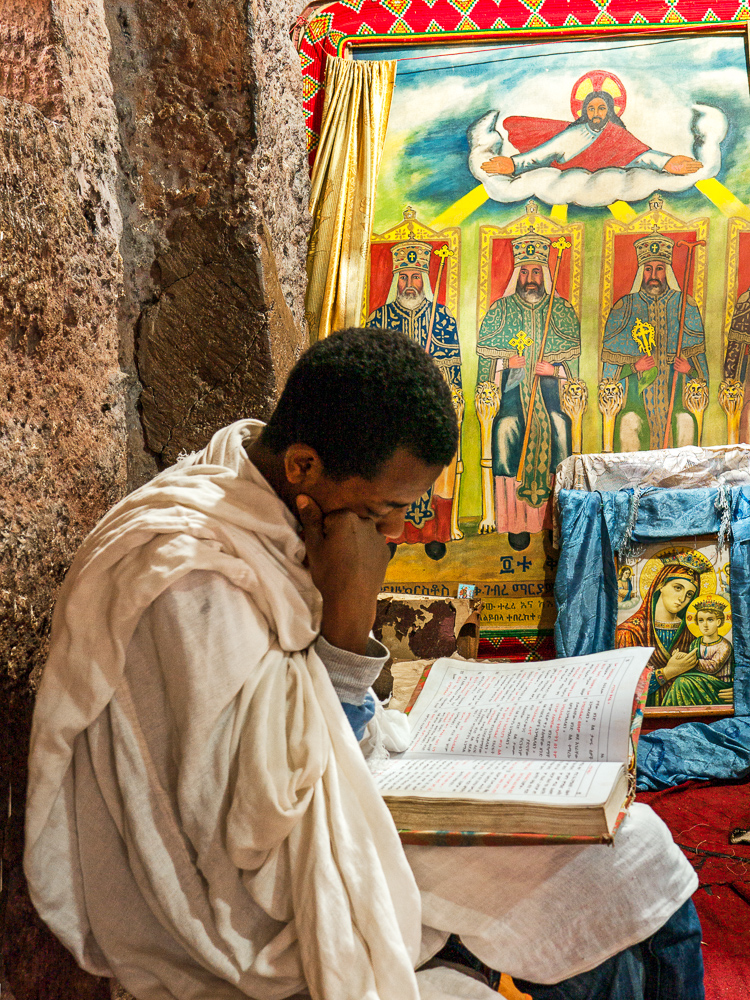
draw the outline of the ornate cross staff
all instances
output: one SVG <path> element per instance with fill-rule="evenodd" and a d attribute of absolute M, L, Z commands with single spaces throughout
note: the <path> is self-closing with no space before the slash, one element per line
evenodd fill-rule
<path fill-rule="evenodd" d="M 705 240 L 699 240 L 694 242 L 679 240 L 677 246 L 687 246 L 687 254 L 682 289 L 678 340 L 675 360 L 680 357 L 683 338 L 686 306 L 688 291 L 688 283 L 693 254 L 696 247 L 705 245 Z M 673 373 L 672 384 L 663 444 L 663 449 L 668 447 L 678 374 L 676 369 Z"/>
<path fill-rule="evenodd" d="M 515 347 L 519 356 L 523 355 L 526 348 L 533 345 L 533 340 L 526 335 L 525 331 L 521 330 L 514 338 L 509 341 L 509 346 Z"/>
<path fill-rule="evenodd" d="M 454 252 L 450 250 L 447 244 L 442 245 L 444 246 L 433 252 L 440 258 L 440 263 L 436 282 L 436 286 L 433 292 L 433 299 L 428 330 L 427 340 L 425 347 L 426 353 L 430 352 L 435 317 L 442 274 L 446 258 L 454 256 Z"/>
<path fill-rule="evenodd" d="M 550 323 L 551 315 L 563 252 L 572 246 L 562 235 L 553 245 L 558 251 L 546 315 L 544 328 L 538 356 L 535 366 L 543 360 Z M 525 432 L 516 480 L 518 484 L 522 482 L 524 468 L 531 428 L 533 409 L 540 376 L 535 372 L 527 411 Z"/>

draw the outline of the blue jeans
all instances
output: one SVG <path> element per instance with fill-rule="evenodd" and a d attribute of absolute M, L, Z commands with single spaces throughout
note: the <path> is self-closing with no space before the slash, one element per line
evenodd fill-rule
<path fill-rule="evenodd" d="M 704 1000 L 703 973 L 700 923 L 692 900 L 687 900 L 655 934 L 643 941 L 615 955 L 594 969 L 553 985 L 536 984 L 514 978 L 514 983 L 519 990 L 530 994 L 533 1000 Z"/>

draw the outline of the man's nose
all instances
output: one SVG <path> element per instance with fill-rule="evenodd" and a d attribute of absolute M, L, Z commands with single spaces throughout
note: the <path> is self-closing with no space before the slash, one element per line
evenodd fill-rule
<path fill-rule="evenodd" d="M 393 510 L 377 523 L 377 531 L 387 537 L 396 538 L 402 533 L 404 526 L 406 510 L 402 508 Z"/>

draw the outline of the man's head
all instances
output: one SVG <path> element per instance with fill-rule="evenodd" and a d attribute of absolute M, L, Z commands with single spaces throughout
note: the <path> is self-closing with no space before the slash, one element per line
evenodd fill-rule
<path fill-rule="evenodd" d="M 527 303 L 533 304 L 539 301 L 544 295 L 544 278 L 542 266 L 537 264 L 524 264 L 519 268 L 516 289 L 517 294 Z"/>
<path fill-rule="evenodd" d="M 605 91 L 591 91 L 583 101 L 579 121 L 584 121 L 595 131 L 601 131 L 610 121 L 622 127 L 623 123 L 615 111 L 614 101 L 611 95 Z"/>
<path fill-rule="evenodd" d="M 667 280 L 666 267 L 663 262 L 657 260 L 653 260 L 643 265 L 642 288 L 649 296 L 657 297 L 665 292 L 667 288 Z"/>
<path fill-rule="evenodd" d="M 505 294 L 509 294 L 515 275 L 515 284 L 512 291 L 528 304 L 533 304 L 541 300 L 545 293 L 545 277 L 549 288 L 549 274 L 548 265 L 551 243 L 549 238 L 533 231 L 529 232 L 512 240 L 513 263 L 514 271 Z"/>
<path fill-rule="evenodd" d="M 425 297 L 423 273 L 422 269 L 412 269 L 406 268 L 398 271 L 396 301 L 403 307 L 409 310 L 413 310 L 419 307 Z"/>
<path fill-rule="evenodd" d="M 432 297 L 429 279 L 429 271 L 432 249 L 431 244 L 411 239 L 396 244 L 391 248 L 393 273 L 393 279 L 388 301 L 395 301 L 402 307 L 408 310 L 415 310 L 427 299 Z"/>
<path fill-rule="evenodd" d="M 634 287 L 634 291 L 642 291 L 653 297 L 657 297 L 664 293 L 672 281 L 672 288 L 676 287 L 672 266 L 675 244 L 673 239 L 667 235 L 660 232 L 654 231 L 634 241 L 634 247 L 639 270 L 635 282 L 641 274 L 640 289 Z"/>
<path fill-rule="evenodd" d="M 300 492 L 312 497 L 325 513 L 344 508 L 376 521 L 383 534 L 399 535 L 407 506 L 424 493 L 454 456 L 458 441 L 458 427 L 449 387 L 434 362 L 421 347 L 398 332 L 350 328 L 313 345 L 294 366 L 275 410 L 262 434 L 260 443 L 284 461 L 285 495 L 289 501 Z"/>

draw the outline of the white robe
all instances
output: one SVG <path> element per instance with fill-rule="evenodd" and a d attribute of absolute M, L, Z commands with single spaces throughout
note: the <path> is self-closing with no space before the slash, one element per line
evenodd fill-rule
<path fill-rule="evenodd" d="M 86 541 L 64 585 L 55 614 L 51 652 L 38 698 L 32 735 L 25 866 L 32 898 L 41 915 L 86 969 L 115 976 L 141 1000 L 276 1000 L 307 986 L 315 1000 L 384 1000 L 493 995 L 476 983 L 433 971 L 415 976 L 413 968 L 455 931 L 486 964 L 532 980 L 552 982 L 584 970 L 657 930 L 694 890 L 696 878 L 661 822 L 646 807 L 635 807 L 611 848 L 402 848 L 314 646 L 321 603 L 305 568 L 295 520 L 247 458 L 241 445 L 259 429 L 247 421 L 219 432 L 205 451 L 168 471 L 115 507 Z"/>

